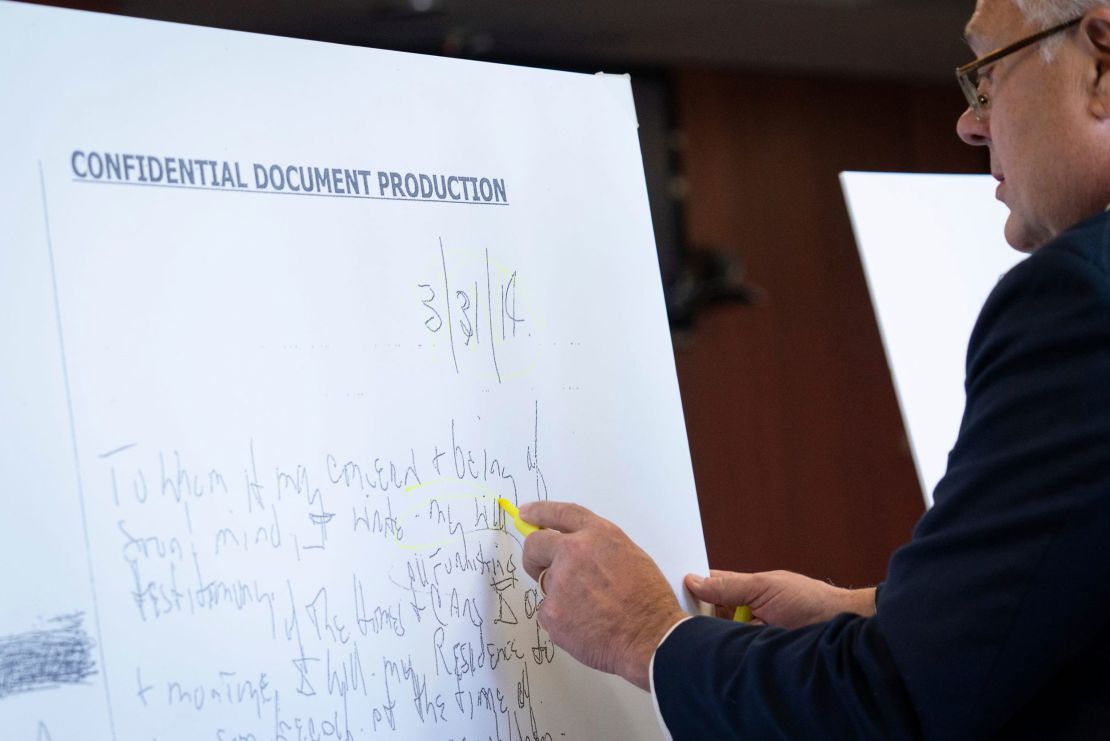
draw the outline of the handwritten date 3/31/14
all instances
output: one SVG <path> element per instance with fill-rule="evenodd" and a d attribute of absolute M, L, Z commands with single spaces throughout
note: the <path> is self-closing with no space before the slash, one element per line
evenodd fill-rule
<path fill-rule="evenodd" d="M 457 374 L 466 362 L 468 353 L 474 354 L 488 348 L 488 358 L 499 384 L 503 379 L 497 353 L 497 347 L 526 334 L 517 296 L 518 276 L 516 271 L 492 266 L 488 249 L 484 251 L 484 261 L 472 263 L 471 270 L 454 272 L 449 268 L 442 238 L 439 243 L 441 271 L 432 282 L 419 283 L 418 287 L 425 312 L 423 323 L 428 332 L 441 336 L 445 331 L 450 344 L 452 361 Z"/>

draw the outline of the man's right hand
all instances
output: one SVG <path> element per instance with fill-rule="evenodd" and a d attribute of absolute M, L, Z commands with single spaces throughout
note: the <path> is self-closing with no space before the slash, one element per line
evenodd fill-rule
<path fill-rule="evenodd" d="M 778 571 L 755 573 L 741 573 L 713 570 L 708 578 L 690 574 L 685 579 L 686 588 L 698 599 L 716 606 L 718 617 L 731 618 L 737 605 L 747 605 L 753 611 L 753 623 L 793 628 L 828 620 L 841 613 L 848 612 L 869 617 L 875 615 L 875 588 L 845 589 L 792 572 Z"/>

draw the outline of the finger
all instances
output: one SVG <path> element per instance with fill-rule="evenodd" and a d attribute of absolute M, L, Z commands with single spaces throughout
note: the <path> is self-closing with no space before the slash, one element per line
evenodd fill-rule
<path fill-rule="evenodd" d="M 536 618 L 541 628 L 548 631 L 548 627 L 546 623 L 546 612 L 545 607 L 548 603 L 547 599 L 545 596 L 536 607 Z"/>
<path fill-rule="evenodd" d="M 525 570 L 534 580 L 538 580 L 540 573 L 546 568 L 550 567 L 554 560 L 558 547 L 558 543 L 561 533 L 551 530 L 540 530 L 525 538 L 523 554 L 523 563 Z"/>
<path fill-rule="evenodd" d="M 520 507 L 521 517 L 532 524 L 566 533 L 578 531 L 602 519 L 589 510 L 577 504 L 562 502 L 549 502 L 530 502 Z"/>
<path fill-rule="evenodd" d="M 749 603 L 757 594 L 754 575 L 728 572 L 716 572 L 716 574 L 707 578 L 692 574 L 688 575 L 685 580 L 685 585 L 694 597 L 703 601 L 718 605 L 734 606 Z"/>

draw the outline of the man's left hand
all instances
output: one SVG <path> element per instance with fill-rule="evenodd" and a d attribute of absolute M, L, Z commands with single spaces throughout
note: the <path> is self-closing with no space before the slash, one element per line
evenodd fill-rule
<path fill-rule="evenodd" d="M 645 691 L 649 689 L 648 667 L 655 649 L 668 630 L 685 616 L 672 590 L 653 560 L 617 526 L 576 504 L 554 502 L 532 502 L 521 507 L 522 519 L 545 528 L 525 538 L 524 568 L 537 582 L 544 571 L 542 587 L 547 591 L 539 609 L 538 618 L 554 642 L 588 667 L 622 676 Z"/>

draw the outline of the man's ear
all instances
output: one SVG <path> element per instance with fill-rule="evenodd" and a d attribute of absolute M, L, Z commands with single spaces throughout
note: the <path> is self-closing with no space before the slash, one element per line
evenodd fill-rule
<path fill-rule="evenodd" d="M 1091 112 L 1102 120 L 1110 120 L 1110 7 L 1101 7 L 1088 13 L 1080 25 L 1080 33 L 1096 66 L 1096 73 L 1091 90 Z"/>

